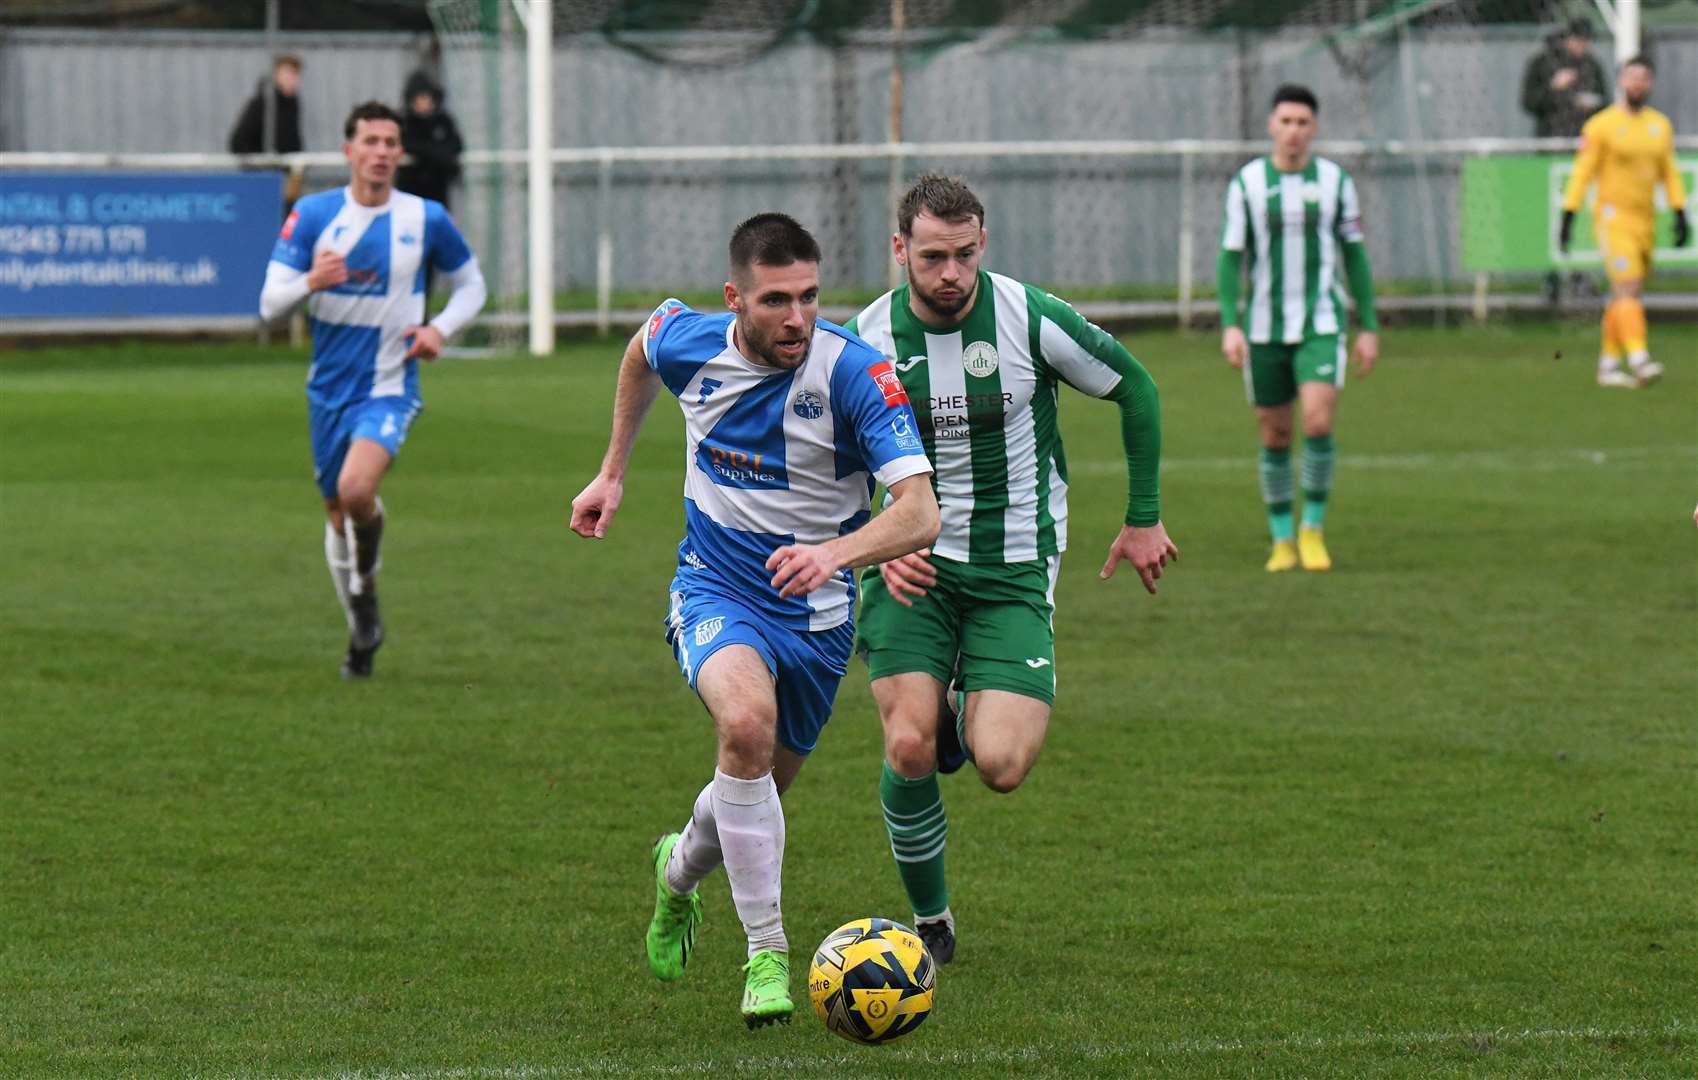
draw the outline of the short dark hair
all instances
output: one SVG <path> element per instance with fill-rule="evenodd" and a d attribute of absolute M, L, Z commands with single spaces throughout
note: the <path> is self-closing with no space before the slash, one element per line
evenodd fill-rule
<path fill-rule="evenodd" d="M 777 212 L 764 212 L 750 217 L 736 227 L 729 242 L 729 259 L 733 277 L 737 277 L 754 265 L 781 267 L 800 262 L 819 263 L 822 259 L 820 247 L 812 235 L 791 216 Z"/>
<path fill-rule="evenodd" d="M 1589 41 L 1593 38 L 1594 32 L 1590 21 L 1584 18 L 1575 18 L 1568 24 L 1563 33 L 1564 37 L 1578 37 Z"/>
<path fill-rule="evenodd" d="M 273 61 L 273 70 L 284 67 L 290 67 L 298 73 L 303 69 L 303 60 L 296 54 L 285 53 L 277 55 Z"/>
<path fill-rule="evenodd" d="M 983 204 L 962 179 L 935 173 L 927 173 L 920 176 L 900 201 L 898 208 L 898 229 L 903 236 L 912 236 L 913 221 L 924 211 L 945 222 L 956 223 L 976 217 L 982 228 L 985 220 L 985 210 Z"/>
<path fill-rule="evenodd" d="M 1292 103 L 1306 106 L 1317 115 L 1319 110 L 1318 101 L 1313 92 L 1306 86 L 1288 83 L 1280 85 L 1274 92 L 1270 105 L 1270 112 L 1283 103 Z"/>
<path fill-rule="evenodd" d="M 344 140 L 352 140 L 359 121 L 387 120 L 393 122 L 399 127 L 403 124 L 402 118 L 397 111 L 384 102 L 373 100 L 356 105 L 351 111 L 344 124 Z"/>
<path fill-rule="evenodd" d="M 1655 74 L 1655 67 L 1649 56 L 1645 54 L 1637 54 L 1626 61 L 1622 66 L 1623 69 L 1633 66 L 1641 66 L 1647 69 L 1651 73 Z"/>

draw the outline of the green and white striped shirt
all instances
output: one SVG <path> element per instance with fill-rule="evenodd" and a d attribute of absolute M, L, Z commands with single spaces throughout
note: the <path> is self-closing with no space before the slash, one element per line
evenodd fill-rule
<path fill-rule="evenodd" d="M 1340 333 L 1344 326 L 1344 301 L 1337 280 L 1342 244 L 1363 242 L 1360 203 L 1354 182 L 1339 165 L 1325 158 L 1312 157 L 1303 172 L 1283 173 L 1265 156 L 1249 162 L 1233 178 L 1227 192 L 1221 249 L 1231 252 L 1251 251 L 1251 292 L 1247 308 L 1247 336 L 1251 343 L 1300 343 L 1305 337 Z"/>
<path fill-rule="evenodd" d="M 1119 343 L 1053 295 L 1003 276 L 980 271 L 974 307 L 957 327 L 941 331 L 924 326 L 911 312 L 907 285 L 881 296 L 846 325 L 889 358 L 907 390 L 929 460 L 942 516 L 942 531 L 932 550 L 943 557 L 977 563 L 1024 562 L 1061 553 L 1067 545 L 1067 466 L 1057 423 L 1058 385 L 1062 381 L 1089 395 L 1119 402 L 1130 473 L 1128 524 L 1148 526 L 1159 520 L 1160 419 L 1155 384 L 1146 371 Z"/>

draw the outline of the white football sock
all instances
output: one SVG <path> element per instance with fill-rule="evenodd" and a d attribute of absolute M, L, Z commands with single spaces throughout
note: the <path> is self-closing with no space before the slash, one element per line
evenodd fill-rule
<path fill-rule="evenodd" d="M 712 786 L 712 803 L 725 868 L 735 906 L 748 938 L 748 955 L 767 949 L 788 952 L 781 911 L 781 873 L 785 834 L 783 811 L 771 772 L 752 780 L 738 779 L 717 770 Z"/>
<path fill-rule="evenodd" d="M 677 895 L 685 895 L 696 889 L 700 882 L 723 862 L 713 804 L 713 783 L 709 782 L 699 794 L 691 817 L 684 827 L 680 839 L 674 846 L 664 871 L 668 887 Z"/>
<path fill-rule="evenodd" d="M 1628 355 L 1628 364 L 1630 368 L 1637 369 L 1642 367 L 1651 361 L 1648 351 L 1636 351 Z"/>
<path fill-rule="evenodd" d="M 947 906 L 941 913 L 922 919 L 915 913 L 915 924 L 916 928 L 922 923 L 930 924 L 940 921 L 944 922 L 953 934 L 955 927 L 955 921 L 951 911 Z"/>
<path fill-rule="evenodd" d="M 354 624 L 354 616 L 349 603 L 353 562 L 347 538 L 327 521 L 325 525 L 325 554 L 333 585 L 351 632 Z"/>

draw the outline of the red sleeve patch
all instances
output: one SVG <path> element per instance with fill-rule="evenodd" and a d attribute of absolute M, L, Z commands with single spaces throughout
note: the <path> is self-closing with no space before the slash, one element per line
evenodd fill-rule
<path fill-rule="evenodd" d="M 682 305 L 674 302 L 663 305 L 654 312 L 649 322 L 647 333 L 647 338 L 651 341 L 656 337 L 665 319 L 683 309 Z"/>
<path fill-rule="evenodd" d="M 299 216 L 298 211 L 292 210 L 282 226 L 280 235 L 282 239 L 286 240 L 290 239 Z"/>
<path fill-rule="evenodd" d="M 881 360 L 867 369 L 881 392 L 887 407 L 891 408 L 901 405 L 909 404 L 909 399 L 899 377 L 888 360 Z"/>

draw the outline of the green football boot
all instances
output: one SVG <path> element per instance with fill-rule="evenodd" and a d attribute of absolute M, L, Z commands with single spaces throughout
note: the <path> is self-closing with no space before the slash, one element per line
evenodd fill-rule
<path fill-rule="evenodd" d="M 768 1025 L 776 1021 L 789 1024 L 794 1007 L 788 991 L 789 967 L 787 954 L 773 950 L 762 950 L 755 953 L 743 968 L 746 973 L 746 982 L 741 1007 L 743 1018 L 750 1029 Z"/>
<path fill-rule="evenodd" d="M 670 833 L 659 838 L 651 851 L 656 883 L 656 898 L 654 912 L 646 934 L 646 951 L 651 972 L 662 981 L 673 981 L 681 978 L 693 950 L 696 926 L 703 920 L 700 894 L 695 891 L 683 896 L 673 893 L 666 881 L 665 870 L 671 851 L 680 838 L 680 833 Z"/>

